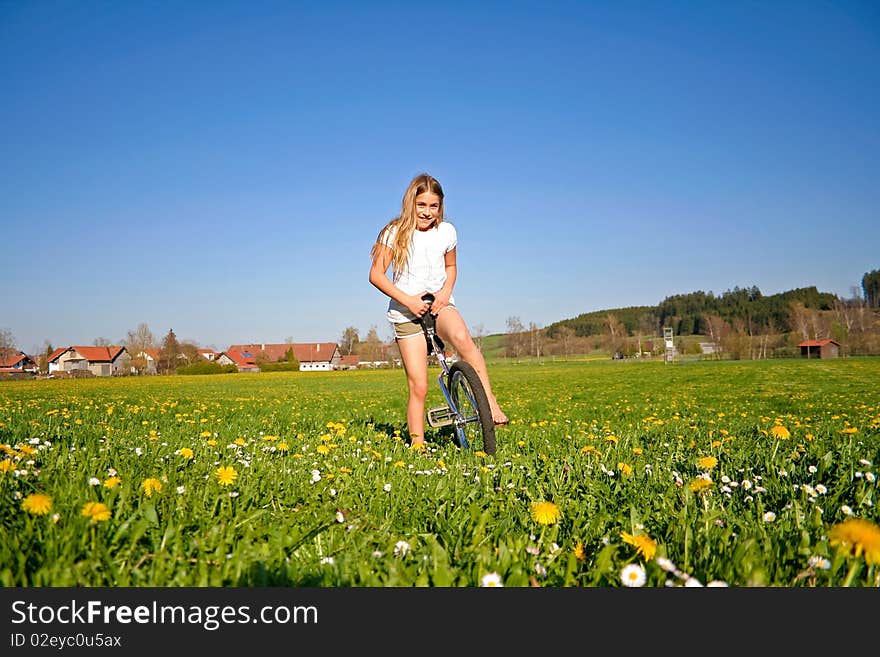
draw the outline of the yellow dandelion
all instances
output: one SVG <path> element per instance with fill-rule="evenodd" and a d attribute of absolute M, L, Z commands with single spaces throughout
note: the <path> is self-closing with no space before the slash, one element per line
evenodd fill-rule
<path fill-rule="evenodd" d="M 701 477 L 697 477 L 690 482 L 688 486 L 689 490 L 695 493 L 699 493 L 703 492 L 712 486 L 712 481 L 708 479 Z"/>
<path fill-rule="evenodd" d="M 474 455 L 478 458 L 485 458 L 488 456 L 486 452 L 482 450 L 475 450 Z"/>
<path fill-rule="evenodd" d="M 216 470 L 216 474 L 219 484 L 225 486 L 231 485 L 238 478 L 238 474 L 232 466 L 221 466 Z"/>
<path fill-rule="evenodd" d="M 869 521 L 857 518 L 853 518 L 836 525 L 829 532 L 830 544 L 848 552 L 857 557 L 864 555 L 867 565 L 880 565 L 880 527 Z"/>
<path fill-rule="evenodd" d="M 147 497 L 151 497 L 154 492 L 160 492 L 162 488 L 162 482 L 155 478 L 147 478 L 142 482 L 142 486 L 144 493 Z"/>
<path fill-rule="evenodd" d="M 540 501 L 536 502 L 532 502 L 530 508 L 532 518 L 540 524 L 547 525 L 555 524 L 559 520 L 561 513 L 558 507 L 553 502 L 545 501 Z"/>
<path fill-rule="evenodd" d="M 858 429 L 855 427 L 848 427 L 844 429 L 843 428 L 842 433 L 847 434 L 854 434 L 858 432 Z"/>
<path fill-rule="evenodd" d="M 121 478 L 117 476 L 112 476 L 114 477 L 110 477 L 103 482 L 103 485 L 105 488 L 112 489 L 121 483 Z"/>
<path fill-rule="evenodd" d="M 698 467 L 709 470 L 713 468 L 717 465 L 718 461 L 716 457 L 712 456 L 705 456 L 698 459 L 697 462 Z"/>
<path fill-rule="evenodd" d="M 586 551 L 582 542 L 578 541 L 573 550 L 575 558 L 580 562 L 586 561 Z"/>
<path fill-rule="evenodd" d="M 212 436 L 212 432 L 207 430 L 203 430 L 205 431 L 200 432 L 199 436 L 202 437 L 210 437 Z"/>
<path fill-rule="evenodd" d="M 598 449 L 592 445 L 588 445 L 581 448 L 580 452 L 583 454 L 600 454 Z"/>
<path fill-rule="evenodd" d="M 111 511 L 105 504 L 98 502 L 86 502 L 81 509 L 80 516 L 89 517 L 91 524 L 95 524 L 99 522 L 108 520 L 111 516 Z"/>
<path fill-rule="evenodd" d="M 179 449 L 176 453 L 180 456 L 188 460 L 194 459 L 194 451 L 190 448 L 184 447 Z"/>
<path fill-rule="evenodd" d="M 289 444 L 286 442 L 280 442 L 277 446 L 278 451 L 285 452 L 289 451 Z"/>
<path fill-rule="evenodd" d="M 631 475 L 633 471 L 632 467 L 627 464 L 623 462 L 617 463 L 617 468 L 625 475 Z"/>
<path fill-rule="evenodd" d="M 332 450 L 328 444 L 324 444 L 322 443 L 316 447 L 316 452 L 323 455 L 330 454 L 328 453 Z"/>
<path fill-rule="evenodd" d="M 215 446 L 218 444 L 216 440 L 212 438 L 212 439 L 207 440 L 206 443 L 209 446 Z"/>
<path fill-rule="evenodd" d="M 621 535 L 624 542 L 636 547 L 638 552 L 647 560 L 653 559 L 656 549 L 656 542 L 649 536 L 645 534 L 632 535 L 622 531 Z"/>
<path fill-rule="evenodd" d="M 612 434 L 605 436 L 605 441 L 612 442 L 616 444 L 617 444 L 619 440 L 617 436 L 616 436 Z"/>
<path fill-rule="evenodd" d="M 240 437 L 238 437 L 233 441 L 235 445 L 242 446 L 246 446 L 247 444 L 246 440 Z"/>
<path fill-rule="evenodd" d="M 638 455 L 644 454 L 643 453 L 643 449 L 640 447 L 633 447 L 632 450 L 633 454 Z"/>
<path fill-rule="evenodd" d="M 7 458 L 0 462 L 0 472 L 5 473 L 9 472 L 10 470 L 14 469 L 14 464 L 11 459 Z"/>
<path fill-rule="evenodd" d="M 788 439 L 791 435 L 789 430 L 785 426 L 778 424 L 771 428 L 770 433 L 773 437 L 780 439 Z"/>
<path fill-rule="evenodd" d="M 47 515 L 52 508 L 53 501 L 51 497 L 47 495 L 39 493 L 33 493 L 25 497 L 22 501 L 22 509 L 27 512 L 36 515 Z"/>

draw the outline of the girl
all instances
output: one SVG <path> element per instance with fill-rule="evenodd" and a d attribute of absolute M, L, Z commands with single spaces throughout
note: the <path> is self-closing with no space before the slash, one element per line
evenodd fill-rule
<path fill-rule="evenodd" d="M 475 344 L 463 319 L 455 306 L 452 294 L 457 275 L 456 262 L 457 233 L 453 225 L 443 219 L 443 191 L 439 181 L 424 172 L 412 180 L 404 193 L 400 215 L 389 222 L 380 232 L 371 250 L 370 283 L 390 298 L 386 317 L 392 325 L 407 377 L 409 393 L 407 408 L 407 421 L 412 447 L 424 448 L 424 420 L 427 391 L 427 344 L 419 322 L 429 306 L 421 298 L 427 291 L 435 295 L 431 313 L 436 316 L 436 331 L 442 340 L 453 347 L 460 357 L 475 368 L 486 391 L 495 424 L 501 426 L 508 424 L 508 419 L 501 409 L 492 391 L 483 356 Z M 390 266 L 394 278 L 386 275 Z"/>

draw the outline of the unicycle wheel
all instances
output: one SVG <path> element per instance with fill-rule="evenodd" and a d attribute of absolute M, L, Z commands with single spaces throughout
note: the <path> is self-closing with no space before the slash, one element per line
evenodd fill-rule
<path fill-rule="evenodd" d="M 461 448 L 484 452 L 491 455 L 496 452 L 495 427 L 487 395 L 476 371 L 471 365 L 464 361 L 457 361 L 450 367 L 447 385 L 453 405 L 453 425 L 455 438 Z"/>

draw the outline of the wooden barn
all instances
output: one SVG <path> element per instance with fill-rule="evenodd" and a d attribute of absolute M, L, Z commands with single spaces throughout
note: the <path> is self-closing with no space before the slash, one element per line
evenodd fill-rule
<path fill-rule="evenodd" d="M 839 351 L 840 345 L 834 339 L 825 339 L 821 340 L 805 340 L 798 344 L 801 350 L 801 356 L 807 358 L 835 358 L 839 357 Z"/>

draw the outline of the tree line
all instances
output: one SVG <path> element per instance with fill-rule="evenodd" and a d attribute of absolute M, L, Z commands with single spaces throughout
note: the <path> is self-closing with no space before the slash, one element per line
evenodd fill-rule
<path fill-rule="evenodd" d="M 556 322 L 543 329 L 532 323 L 526 328 L 518 317 L 509 317 L 504 338 L 504 355 L 508 357 L 582 354 L 600 350 L 618 356 L 659 355 L 666 349 L 661 337 L 665 328 L 671 328 L 676 339 L 675 345 L 680 353 L 703 353 L 698 340 L 684 340 L 684 336 L 705 336 L 705 342 L 711 343 L 713 358 L 761 358 L 799 355 L 798 342 L 810 339 L 833 339 L 840 344 L 844 355 L 880 354 L 880 269 L 863 274 L 861 290 L 853 285 L 849 299 L 821 292 L 814 286 L 799 288 L 772 295 L 764 295 L 757 286 L 736 287 L 719 295 L 702 291 L 668 296 L 656 306 L 636 306 L 584 313 L 573 318 Z"/>

